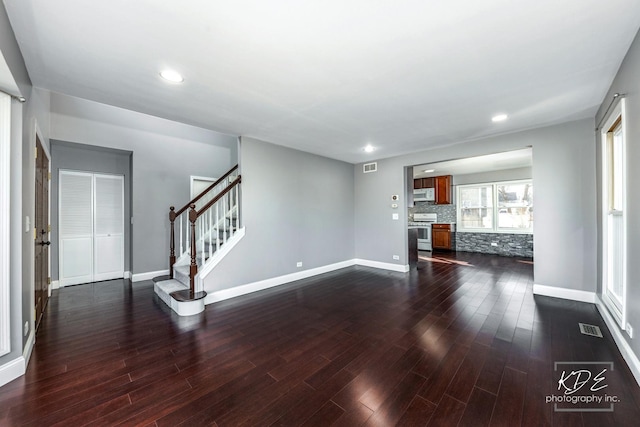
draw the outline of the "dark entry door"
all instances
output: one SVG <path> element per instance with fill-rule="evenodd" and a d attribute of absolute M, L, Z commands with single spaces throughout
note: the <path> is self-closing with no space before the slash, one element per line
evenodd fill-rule
<path fill-rule="evenodd" d="M 50 282 L 49 273 L 49 251 L 50 239 L 49 235 L 50 231 L 49 216 L 49 182 L 50 178 L 49 163 L 49 159 L 46 154 L 38 137 L 36 135 L 35 184 L 35 207 L 34 230 L 35 254 L 35 273 L 34 277 L 35 283 L 35 296 L 36 330 L 39 325 L 48 301 L 48 286 Z"/>

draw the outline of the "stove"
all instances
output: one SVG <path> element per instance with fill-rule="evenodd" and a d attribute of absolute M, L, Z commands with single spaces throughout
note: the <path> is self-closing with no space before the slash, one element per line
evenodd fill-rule
<path fill-rule="evenodd" d="M 410 227 L 418 229 L 418 250 L 432 251 L 431 232 L 431 225 L 437 222 L 437 213 L 415 213 L 414 217 L 412 222 L 408 222 Z"/>

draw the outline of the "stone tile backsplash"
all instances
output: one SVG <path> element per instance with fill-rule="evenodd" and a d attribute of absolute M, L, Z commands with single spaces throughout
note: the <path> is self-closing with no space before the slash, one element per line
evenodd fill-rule
<path fill-rule="evenodd" d="M 456 234 L 456 242 L 455 247 L 457 251 L 470 252 L 476 252 L 506 256 L 511 256 L 533 258 L 533 236 L 529 234 L 508 234 L 486 233 L 476 233 L 460 232 Z M 493 242 L 497 246 L 492 246 Z"/>
<path fill-rule="evenodd" d="M 443 223 L 456 222 L 456 205 L 451 204 L 447 205 L 437 205 L 431 202 L 417 202 L 413 208 L 409 208 L 409 214 L 411 219 L 414 213 L 436 213 L 438 216 L 438 221 Z"/>

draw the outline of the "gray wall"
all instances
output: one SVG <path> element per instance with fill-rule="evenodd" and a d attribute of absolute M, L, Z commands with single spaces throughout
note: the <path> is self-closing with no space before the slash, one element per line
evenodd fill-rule
<path fill-rule="evenodd" d="M 407 195 L 403 190 L 407 185 L 404 166 L 429 163 L 460 158 L 462 153 L 469 157 L 529 147 L 533 147 L 533 183 L 536 190 L 536 212 L 534 230 L 534 278 L 536 284 L 579 290 L 596 291 L 596 229 L 595 137 L 593 120 L 582 120 L 559 125 L 479 140 L 473 142 L 386 159 L 378 160 L 378 173 L 362 174 L 362 164 L 354 166 L 355 179 L 356 257 L 381 262 L 407 264 L 406 215 L 401 214 L 398 221 L 392 220 L 390 198 L 392 194 Z M 400 212 L 407 212 L 406 197 L 402 197 Z M 401 254 L 401 261 L 393 261 L 392 254 Z"/>
<path fill-rule="evenodd" d="M 40 130 L 43 145 L 49 146 L 49 94 L 32 86 L 27 70 L 4 7 L 4 2 L 0 6 L 0 50 L 16 84 L 20 90 L 20 94 L 28 100 L 23 105 L 14 100 L 12 104 L 11 171 L 11 215 L 10 222 L 11 232 L 10 239 L 11 253 L 10 289 L 11 297 L 11 352 L 0 358 L 0 366 L 19 358 L 22 354 L 28 337 L 23 335 L 22 329 L 25 322 L 29 323 L 29 331 L 33 330 L 34 313 L 33 264 L 33 245 L 32 230 L 25 231 L 23 220 L 27 216 L 33 218 L 35 206 L 35 173 L 34 154 L 36 121 Z"/>
<path fill-rule="evenodd" d="M 204 286 L 208 293 L 300 271 L 354 259 L 354 208 L 353 165 L 249 138 L 242 138 L 240 146 L 242 184 L 243 221 L 247 234 L 206 279 Z M 304 262 L 302 268 L 295 267 L 298 261 Z"/>
<path fill-rule="evenodd" d="M 628 221 L 627 239 L 627 254 L 628 258 L 627 273 L 627 320 L 636 331 L 640 331 L 640 264 L 636 261 L 640 259 L 640 201 L 640 170 L 637 166 L 640 162 L 640 81 L 638 77 L 640 73 L 640 35 L 637 35 L 628 52 L 596 116 L 596 123 L 599 123 L 609 105 L 614 93 L 626 93 L 626 118 L 627 180 L 627 192 L 626 196 Z M 601 140 L 597 145 L 598 189 L 598 206 L 601 206 L 602 197 Z M 599 228 L 597 247 L 598 251 L 598 291 L 602 292 L 602 234 Z M 623 334 L 636 356 L 640 358 L 640 339 L 630 340 L 627 335 Z M 598 222 L 602 221 L 601 210 L 598 207 Z"/>
<path fill-rule="evenodd" d="M 124 215 L 125 219 L 124 240 L 124 271 L 131 271 L 131 227 L 129 219 L 131 215 L 131 152 L 60 141 L 51 140 L 52 171 L 51 188 L 51 222 L 52 226 L 51 239 L 51 280 L 58 280 L 59 276 L 58 205 L 58 187 L 60 170 L 68 170 L 119 175 L 124 175 Z"/>
<path fill-rule="evenodd" d="M 236 163 L 237 138 L 127 110 L 59 94 L 51 93 L 51 139 L 111 148 L 132 152 L 132 212 L 134 220 L 132 228 L 132 274 L 145 273 L 168 269 L 169 237 L 168 208 L 171 204 L 180 207 L 189 201 L 190 175 L 209 176 L 221 176 Z"/>

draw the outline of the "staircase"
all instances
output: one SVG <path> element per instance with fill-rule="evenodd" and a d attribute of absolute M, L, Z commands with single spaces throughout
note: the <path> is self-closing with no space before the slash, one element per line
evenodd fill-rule
<path fill-rule="evenodd" d="M 203 289 L 202 282 L 234 244 L 245 234 L 239 223 L 241 179 L 237 164 L 223 176 L 184 206 L 177 210 L 172 205 L 169 212 L 170 230 L 170 252 L 169 257 L 170 275 L 154 278 L 154 290 L 161 300 L 181 316 L 193 315 L 203 311 L 206 294 Z"/>

